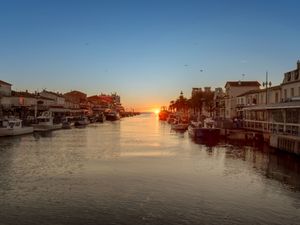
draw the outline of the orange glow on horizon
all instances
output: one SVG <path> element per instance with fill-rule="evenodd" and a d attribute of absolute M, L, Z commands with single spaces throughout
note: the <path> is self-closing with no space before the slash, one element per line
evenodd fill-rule
<path fill-rule="evenodd" d="M 161 109 L 153 109 L 153 111 L 155 114 L 159 114 L 160 110 Z"/>

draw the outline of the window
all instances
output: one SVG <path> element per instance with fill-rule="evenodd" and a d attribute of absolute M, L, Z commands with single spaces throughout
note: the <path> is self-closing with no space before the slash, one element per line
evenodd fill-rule
<path fill-rule="evenodd" d="M 300 96 L 300 87 L 298 87 L 298 96 Z"/>
<path fill-rule="evenodd" d="M 299 71 L 295 71 L 294 78 L 296 80 L 298 80 L 299 76 Z"/>
<path fill-rule="evenodd" d="M 278 103 L 279 97 L 278 92 L 276 92 L 275 95 L 275 103 Z"/>
<path fill-rule="evenodd" d="M 284 98 L 287 99 L 287 89 L 284 89 Z"/>
<path fill-rule="evenodd" d="M 291 79 L 291 73 L 287 73 L 287 81 L 290 81 Z"/>
<path fill-rule="evenodd" d="M 291 88 L 291 97 L 294 97 L 294 88 Z"/>

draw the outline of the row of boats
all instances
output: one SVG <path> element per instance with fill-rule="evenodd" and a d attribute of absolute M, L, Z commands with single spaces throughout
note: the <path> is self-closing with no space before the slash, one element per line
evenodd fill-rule
<path fill-rule="evenodd" d="M 29 126 L 23 126 L 23 120 L 13 117 L 11 117 L 0 119 L 0 136 L 13 136 L 32 133 L 35 132 L 48 131 L 60 129 L 69 129 L 73 127 L 82 127 L 87 125 L 91 123 L 99 122 L 103 122 L 106 120 L 112 121 L 121 119 L 119 113 L 115 112 L 109 112 L 104 115 L 104 113 L 100 113 L 94 116 L 89 117 L 84 115 L 77 117 L 73 117 L 69 116 L 65 117 L 61 120 L 54 119 L 53 113 L 49 111 L 44 111 L 41 116 L 38 116 L 36 120 Z"/>
<path fill-rule="evenodd" d="M 188 116 L 180 116 L 175 114 L 169 113 L 167 117 L 165 111 L 159 118 L 160 120 L 167 121 L 170 125 L 171 123 L 171 129 L 176 131 L 183 132 L 188 131 L 189 135 L 194 138 L 198 138 L 211 139 L 218 138 L 220 135 L 220 129 L 215 127 L 215 121 L 211 118 L 206 118 L 202 120 L 192 121 L 189 120 Z"/>

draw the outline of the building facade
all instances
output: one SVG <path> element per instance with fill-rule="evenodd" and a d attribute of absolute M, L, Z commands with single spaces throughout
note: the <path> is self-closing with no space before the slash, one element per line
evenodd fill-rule
<path fill-rule="evenodd" d="M 285 73 L 283 81 L 281 85 L 282 89 L 281 97 L 283 102 L 287 102 L 292 100 L 296 98 L 300 98 L 300 62 L 298 59 L 297 64 L 297 68 L 291 71 Z"/>
<path fill-rule="evenodd" d="M 11 94 L 11 87 L 12 85 L 8 83 L 1 80 L 0 81 L 0 96 L 10 96 Z"/>
<path fill-rule="evenodd" d="M 249 105 L 243 108 L 244 128 L 250 130 L 261 132 L 269 139 L 271 146 L 298 154 L 300 154 L 300 93 L 294 91 L 300 88 L 300 80 L 298 77 L 300 64 L 298 60 L 297 65 L 297 69 L 284 74 L 284 78 L 282 84 L 256 93 L 251 93 L 259 99 L 256 104 Z M 259 101 L 261 95 L 265 94 L 268 93 L 268 97 L 266 101 Z M 252 97 L 250 93 L 239 96 L 244 98 L 244 101 Z"/>
<path fill-rule="evenodd" d="M 258 90 L 259 90 L 261 84 L 257 81 L 228 81 L 225 85 L 226 92 L 225 103 L 225 118 L 228 119 L 232 119 L 238 116 L 237 97 L 238 96 L 247 91 Z"/>

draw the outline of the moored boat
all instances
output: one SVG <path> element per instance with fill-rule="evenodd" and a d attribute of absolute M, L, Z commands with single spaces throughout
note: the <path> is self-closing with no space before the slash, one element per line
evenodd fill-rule
<path fill-rule="evenodd" d="M 90 123 L 89 119 L 85 116 L 81 116 L 75 123 L 75 125 L 76 127 L 85 126 L 89 124 L 90 124 Z"/>
<path fill-rule="evenodd" d="M 32 124 L 34 131 L 47 131 L 61 129 L 62 127 L 62 123 L 54 123 L 54 118 L 52 112 L 48 111 L 44 111 L 41 116 L 37 117 L 37 124 Z"/>
<path fill-rule="evenodd" d="M 105 113 L 100 112 L 102 113 L 100 113 L 97 115 L 96 116 L 96 122 L 100 122 L 101 123 L 105 122 L 106 118 L 104 114 Z"/>
<path fill-rule="evenodd" d="M 186 131 L 188 128 L 189 124 L 185 121 L 179 119 L 175 119 L 175 121 L 171 124 L 171 128 L 172 130 L 181 131 Z"/>
<path fill-rule="evenodd" d="M 220 134 L 220 129 L 214 127 L 214 122 L 212 119 L 208 118 L 209 119 L 205 119 L 203 124 L 200 122 L 191 122 L 191 123 L 188 128 L 188 132 L 191 137 L 198 138 L 202 138 L 207 139 L 211 138 L 215 139 L 219 138 Z"/>
<path fill-rule="evenodd" d="M 71 129 L 74 125 L 75 124 L 74 119 L 73 117 L 65 117 L 62 122 L 62 128 L 65 129 Z"/>
<path fill-rule="evenodd" d="M 23 127 L 22 124 L 22 120 L 14 118 L 11 118 L 7 119 L 1 119 L 0 122 L 0 136 L 13 136 L 25 134 L 33 133 L 33 127 Z"/>
<path fill-rule="evenodd" d="M 164 107 L 161 107 L 161 109 L 158 115 L 159 115 L 159 120 L 164 121 L 166 121 L 168 118 L 170 113 L 169 112 L 166 107 L 162 106 Z"/>
<path fill-rule="evenodd" d="M 111 112 L 107 112 L 105 116 L 106 118 L 106 120 L 111 121 L 115 121 L 120 119 L 120 116 L 118 112 L 114 111 L 109 111 Z"/>

